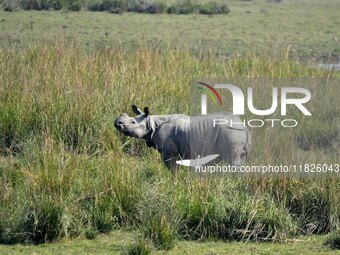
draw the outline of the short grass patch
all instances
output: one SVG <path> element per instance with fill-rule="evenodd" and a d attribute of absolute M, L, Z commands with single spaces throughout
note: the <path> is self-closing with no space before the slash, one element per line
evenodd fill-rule
<path fill-rule="evenodd" d="M 280 50 L 289 47 L 297 54 L 314 58 L 319 57 L 329 58 L 335 55 L 338 56 L 340 35 L 339 29 L 338 12 L 340 3 L 336 0 L 320 1 L 315 0 L 301 1 L 288 0 L 277 3 L 264 0 L 252 1 L 244 1 L 234 0 L 227 3 L 230 8 L 228 15 L 217 15 L 211 17 L 207 15 L 169 15 L 165 14 L 157 15 L 128 13 L 120 15 L 108 13 L 97 13 L 83 11 L 75 13 L 62 11 L 50 11 L 6 12 L 0 11 L 0 32 L 1 44 L 15 44 L 19 45 L 33 43 L 37 40 L 53 41 L 57 38 L 63 37 L 75 39 L 87 48 L 100 47 L 132 48 L 143 44 L 159 46 L 170 45 L 177 48 L 184 47 L 196 52 L 206 52 L 210 50 L 221 55 L 229 55 L 233 52 L 241 53 L 249 50 L 253 51 Z"/>
<path fill-rule="evenodd" d="M 284 244 L 262 243 L 248 243 L 232 242 L 210 241 L 201 242 L 187 241 L 180 241 L 172 250 L 165 252 L 168 254 L 206 254 L 210 253 L 225 254 L 241 254 L 246 255 L 259 254 L 263 255 L 270 254 L 283 254 L 287 255 L 304 254 L 319 254 L 332 255 L 338 254 L 338 251 L 333 250 L 324 246 L 325 236 L 311 236 L 293 239 Z M 136 242 L 136 235 L 130 232 L 120 231 L 114 231 L 109 234 L 102 234 L 93 240 L 88 240 L 84 238 L 80 238 L 70 241 L 64 240 L 50 244 L 45 244 L 36 246 L 19 244 L 11 246 L 5 245 L 0 245 L 0 253 L 6 255 L 12 255 L 21 254 L 26 255 L 31 254 L 44 255 L 67 254 L 111 254 L 149 254 L 147 251 L 151 251 L 157 254 L 164 254 L 164 251 L 156 251 L 148 248 L 143 250 L 130 245 Z M 143 243 L 143 247 L 149 247 L 150 244 Z M 141 251 L 146 251 L 143 253 L 138 253 Z"/>

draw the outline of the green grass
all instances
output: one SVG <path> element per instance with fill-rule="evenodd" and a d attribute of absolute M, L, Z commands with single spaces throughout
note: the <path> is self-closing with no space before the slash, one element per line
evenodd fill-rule
<path fill-rule="evenodd" d="M 53 44 L 42 43 L 19 50 L 11 48 L 1 50 L 0 78 L 4 85 L 1 89 L 0 114 L 1 125 L 0 140 L 1 163 L 0 182 L 3 191 L 0 198 L 0 241 L 4 243 L 38 243 L 51 242 L 64 238 L 74 238 L 84 233 L 91 238 L 91 233 L 104 233 L 125 227 L 139 231 L 141 240 L 151 240 L 156 249 L 171 249 L 179 239 L 208 240 L 206 239 L 273 241 L 283 242 L 300 234 L 327 233 L 336 227 L 340 218 L 339 197 L 339 186 L 336 178 L 323 180 L 245 179 L 230 180 L 221 178 L 203 179 L 188 175 L 184 168 L 175 177 L 165 168 L 157 152 L 146 148 L 143 142 L 121 136 L 113 127 L 114 118 L 124 111 L 129 111 L 131 103 L 150 106 L 151 113 L 164 114 L 189 111 L 188 101 L 191 79 L 209 75 L 217 77 L 265 77 L 269 78 L 313 76 L 323 78 L 332 77 L 332 73 L 306 67 L 288 57 L 287 51 L 273 55 L 247 53 L 242 59 L 237 56 L 227 59 L 221 59 L 213 55 L 198 56 L 182 50 L 143 48 L 117 51 L 113 49 L 86 51 L 72 41 L 62 40 Z M 279 164 L 320 162 L 337 163 L 339 158 L 339 146 L 323 148 L 318 142 L 319 134 L 327 123 L 326 142 L 331 140 L 340 131 L 337 123 L 340 111 L 330 102 L 338 95 L 338 87 L 332 83 L 322 83 L 323 88 L 311 83 L 309 88 L 313 95 L 323 95 L 307 107 L 313 112 L 314 129 L 305 129 L 310 124 L 308 119 L 299 119 L 300 127 L 296 132 L 279 129 L 253 129 L 253 152 L 247 164 Z M 307 151 L 300 149 L 298 141 L 301 136 L 309 146 Z M 259 83 L 256 87 L 264 91 L 263 83 Z"/>
<path fill-rule="evenodd" d="M 181 241 L 175 246 L 173 250 L 165 252 L 163 251 L 156 252 L 155 254 L 232 254 L 252 255 L 254 254 L 263 255 L 276 254 L 280 255 L 311 254 L 323 254 L 327 255 L 338 254 L 338 251 L 331 250 L 323 245 L 323 241 L 326 237 L 313 236 L 294 239 L 283 244 L 267 243 L 247 243 L 233 242 L 211 241 L 201 242 L 185 241 Z M 12 246 L 0 245 L 1 254 L 6 255 L 12 255 L 21 254 L 25 255 L 34 254 L 38 255 L 42 254 L 46 255 L 69 254 L 121 254 L 127 251 L 131 243 L 134 243 L 134 235 L 130 232 L 118 231 L 114 231 L 109 234 L 104 234 L 100 235 L 94 240 L 89 240 L 81 238 L 71 241 L 63 240 L 59 242 L 50 244 L 43 244 L 38 246 L 24 245 L 17 244 Z"/>
<path fill-rule="evenodd" d="M 328 233 L 340 227 L 340 186 L 337 178 L 321 179 L 250 179 L 196 178 L 183 169 L 173 175 L 165 168 L 157 152 L 145 146 L 144 142 L 121 136 L 113 127 L 113 120 L 123 112 L 131 113 L 131 104 L 149 107 L 152 114 L 189 113 L 190 86 L 193 79 L 224 77 L 229 79 L 248 78 L 269 80 L 310 77 L 323 79 L 322 84 L 306 83 L 313 96 L 308 108 L 314 115 L 310 118 L 304 118 L 296 111 L 288 112 L 301 123 L 295 130 L 271 129 L 257 129 L 252 132 L 253 150 L 246 164 L 339 163 L 339 127 L 340 111 L 338 102 L 339 88 L 337 82 L 329 82 L 338 75 L 301 64 L 300 56 L 333 55 L 339 33 L 333 26 L 338 5 L 337 1 L 322 2 L 310 1 L 308 7 L 304 1 L 294 6 L 292 0 L 280 3 L 231 1 L 231 13 L 223 17 L 151 15 L 94 13 L 40 12 L 0 12 L 0 81 L 0 243 L 9 244 L 1 246 L 0 254 L 18 251 L 29 253 L 77 253 L 86 251 L 99 253 L 167 250 L 171 253 L 182 254 L 200 250 L 222 254 L 229 249 L 235 253 L 270 254 L 277 251 L 286 254 L 319 252 L 333 254 L 331 250 L 323 246 L 324 237 L 309 235 Z M 260 82 L 255 85 L 256 96 L 268 96 L 269 88 Z M 257 106 L 266 107 L 263 99 Z M 197 33 L 197 23 L 203 28 Z M 268 29 L 262 30 L 265 23 Z"/>
<path fill-rule="evenodd" d="M 340 3 L 336 0 L 319 1 L 315 0 L 303 1 L 286 0 L 279 3 L 269 2 L 265 0 L 243 1 L 235 0 L 228 3 L 232 11 L 227 15 L 218 15 L 211 17 L 204 15 L 160 15 L 130 14 L 116 15 L 108 13 L 100 13 L 82 12 L 76 13 L 52 11 L 21 11 L 9 13 L 0 11 L 0 36 L 2 44 L 14 43 L 20 45 L 39 40 L 52 41 L 61 36 L 73 38 L 90 47 L 113 47 L 118 48 L 135 47 L 140 44 L 167 45 L 186 47 L 196 52 L 210 50 L 223 54 L 229 54 L 234 51 L 241 52 L 250 50 L 257 51 L 274 51 L 289 47 L 300 55 L 314 57 L 338 55 L 340 37 L 338 15 Z"/>

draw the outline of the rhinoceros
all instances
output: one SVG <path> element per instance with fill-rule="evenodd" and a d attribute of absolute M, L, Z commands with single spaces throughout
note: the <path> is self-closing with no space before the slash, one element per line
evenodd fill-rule
<path fill-rule="evenodd" d="M 196 116 L 189 116 L 181 114 L 161 115 L 150 115 L 149 108 L 145 107 L 143 112 L 137 106 L 132 105 L 132 110 L 137 116 L 131 117 L 124 113 L 116 119 L 114 124 L 117 130 L 125 135 L 145 140 L 148 147 L 153 147 L 159 151 L 166 166 L 170 169 L 176 168 L 176 160 L 191 159 L 208 156 L 212 154 L 218 154 L 219 156 L 214 162 L 224 161 L 232 165 L 239 166 L 245 161 L 250 150 L 251 140 L 249 130 L 244 126 L 239 117 L 228 112 L 219 112 L 206 115 Z M 215 125 L 214 120 L 223 120 L 223 125 Z M 232 122 L 236 124 L 231 125 Z"/>

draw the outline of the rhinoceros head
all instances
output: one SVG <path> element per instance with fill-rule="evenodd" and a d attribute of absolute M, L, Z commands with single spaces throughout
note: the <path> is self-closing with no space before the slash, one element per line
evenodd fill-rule
<path fill-rule="evenodd" d="M 131 117 L 124 113 L 119 117 L 116 119 L 114 124 L 117 130 L 128 136 L 134 137 L 137 138 L 142 138 L 146 136 L 151 130 L 150 118 L 148 106 L 144 108 L 144 112 L 140 110 L 137 106 L 133 105 L 132 104 L 132 109 L 135 114 L 137 114 L 137 116 L 135 117 Z"/>

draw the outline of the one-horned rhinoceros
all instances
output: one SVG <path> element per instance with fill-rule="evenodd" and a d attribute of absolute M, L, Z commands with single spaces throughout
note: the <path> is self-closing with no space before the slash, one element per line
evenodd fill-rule
<path fill-rule="evenodd" d="M 221 112 L 198 116 L 187 116 L 182 114 L 160 115 L 150 115 L 149 110 L 146 106 L 143 113 L 137 106 L 132 105 L 133 112 L 138 116 L 132 118 L 125 113 L 115 120 L 115 126 L 117 130 L 125 135 L 145 140 L 147 145 L 156 149 L 161 153 L 164 163 L 169 168 L 174 168 L 176 165 L 176 160 L 183 159 L 195 159 L 199 157 L 204 157 L 213 154 L 217 154 L 220 156 L 213 162 L 223 161 L 228 162 L 232 165 L 238 166 L 244 162 L 250 150 L 251 141 L 249 131 L 244 126 L 239 117 L 227 112 Z"/>

